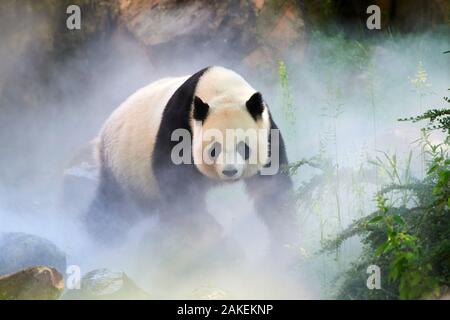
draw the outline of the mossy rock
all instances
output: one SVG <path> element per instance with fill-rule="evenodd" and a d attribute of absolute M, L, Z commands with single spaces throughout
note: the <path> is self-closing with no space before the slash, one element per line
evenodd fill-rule
<path fill-rule="evenodd" d="M 0 276 L 0 300 L 55 300 L 59 298 L 64 289 L 64 281 L 62 276 L 56 269 L 43 266 L 35 266 L 8 275 Z"/>

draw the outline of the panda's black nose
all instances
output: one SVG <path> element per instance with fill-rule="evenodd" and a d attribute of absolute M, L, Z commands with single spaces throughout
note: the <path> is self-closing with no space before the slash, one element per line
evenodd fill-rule
<path fill-rule="evenodd" d="M 234 168 L 232 169 L 226 169 L 222 171 L 223 174 L 228 177 L 232 177 L 235 176 L 238 171 L 236 170 L 238 169 L 234 169 Z"/>

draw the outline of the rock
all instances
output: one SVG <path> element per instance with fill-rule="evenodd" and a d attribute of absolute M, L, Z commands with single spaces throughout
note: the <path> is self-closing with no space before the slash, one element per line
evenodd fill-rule
<path fill-rule="evenodd" d="M 8 274 L 29 267 L 43 265 L 54 268 L 63 274 L 66 269 L 66 254 L 62 251 L 50 241 L 38 236 L 22 233 L 4 233 L 0 235 L 0 275 Z"/>
<path fill-rule="evenodd" d="M 256 9 L 261 10 L 263 8 L 265 0 L 252 0 L 253 3 Z"/>
<path fill-rule="evenodd" d="M 81 288 L 68 290 L 63 296 L 62 299 L 69 300 L 76 300 L 80 299 L 89 300 L 123 300 L 127 299 L 140 300 L 150 299 L 150 295 L 137 286 L 134 281 L 129 278 L 124 272 L 117 271 L 113 271 L 106 269 L 96 269 L 86 274 L 81 281 Z"/>
<path fill-rule="evenodd" d="M 163 0 L 159 1 L 151 0 L 130 1 L 120 0 L 120 22 L 146 49 L 157 67 L 160 64 L 164 65 L 171 61 L 176 61 L 183 57 L 186 59 L 186 50 L 194 53 L 188 56 L 190 60 L 200 59 L 204 61 L 204 56 L 212 50 L 220 57 L 227 57 L 228 61 L 239 61 L 242 57 L 242 52 L 255 47 L 255 37 L 251 37 L 254 26 L 254 11 L 251 5 L 245 1 L 240 2 L 190 0 L 190 1 Z"/>
<path fill-rule="evenodd" d="M 120 20 L 122 24 L 147 50 L 152 58 L 158 62 L 165 61 L 173 61 L 186 56 L 186 51 L 196 51 L 188 58 L 193 59 L 198 56 L 204 59 L 203 54 L 213 51 L 219 58 L 223 57 L 227 62 L 239 64 L 243 61 L 245 66 L 256 67 L 267 67 L 268 61 L 270 67 L 276 70 L 277 60 L 284 58 L 283 54 L 287 49 L 296 51 L 294 56 L 301 57 L 305 44 L 305 30 L 301 8 L 292 1 L 265 1 L 261 0 L 247 1 L 209 1 L 193 0 L 180 2 L 175 0 L 141 0 L 137 1 L 119 0 L 120 6 Z"/>
<path fill-rule="evenodd" d="M 436 30 L 438 27 L 446 24 L 449 25 L 450 2 L 447 0 L 418 0 L 414 1 L 404 0 L 338 0 L 334 2 L 334 7 L 327 2 L 311 1 L 305 5 L 310 6 L 318 5 L 322 12 L 310 12 L 309 8 L 306 10 L 311 14 L 315 13 L 312 18 L 316 21 L 310 21 L 317 23 L 318 18 L 326 16 L 334 22 L 352 24 L 359 26 L 364 27 L 368 15 L 365 14 L 367 7 L 374 4 L 380 6 L 381 16 L 381 29 L 384 30 L 394 29 L 400 32 L 417 32 L 429 30 Z M 335 14 L 329 14 L 330 11 Z"/>
<path fill-rule="evenodd" d="M 259 69 L 263 73 L 277 70 L 278 63 L 281 60 L 291 63 L 300 63 L 302 59 L 306 44 L 305 26 L 303 17 L 303 13 L 297 5 L 290 1 L 285 1 L 278 5 L 267 6 L 257 5 L 262 6 L 256 22 L 256 33 L 258 36 L 258 47 L 243 58 L 244 65 L 255 69 Z"/>
<path fill-rule="evenodd" d="M 35 266 L 8 275 L 0 276 L 0 300 L 55 300 L 59 298 L 64 288 L 64 283 L 62 275 L 55 269 L 43 266 Z"/>
<path fill-rule="evenodd" d="M 2 59 L 0 66 L 0 93 L 4 93 L 7 100 L 11 100 L 17 103 L 31 104 L 37 108 L 42 108 L 42 101 L 36 98 L 48 99 L 49 92 L 42 87 L 39 82 L 46 82 L 58 66 L 60 61 L 67 59 L 76 54 L 86 55 L 85 45 L 90 42 L 102 43 L 110 38 L 117 26 L 118 9 L 116 1 L 96 1 L 90 0 L 64 1 L 44 0 L 40 1 L 26 0 L 1 0 L 0 5 L 0 28 L 2 32 L 0 52 Z M 76 4 L 80 6 L 82 13 L 82 29 L 77 31 L 69 30 L 66 25 L 67 14 L 65 9 L 72 4 Z M 18 87 L 28 87 L 26 91 L 21 90 L 19 98 L 15 95 Z M 89 64 L 86 68 L 92 68 Z"/>

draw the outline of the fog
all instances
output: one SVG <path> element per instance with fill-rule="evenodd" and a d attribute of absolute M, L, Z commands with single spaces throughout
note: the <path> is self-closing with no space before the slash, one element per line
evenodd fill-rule
<path fill-rule="evenodd" d="M 39 235 L 52 241 L 66 252 L 69 265 L 79 265 L 84 273 L 103 267 L 122 270 L 156 298 L 195 298 L 198 291 L 214 292 L 227 298 L 330 298 L 336 289 L 335 277 L 358 255 L 361 245 L 357 239 L 351 239 L 336 256 L 317 255 L 322 240 L 332 237 L 355 219 L 368 214 L 375 208 L 374 193 L 387 179 L 367 161 L 384 155 L 380 152 L 396 153 L 401 167 L 412 149 L 412 176 L 421 177 L 423 170 L 415 141 L 420 137 L 419 125 L 397 121 L 397 119 L 416 115 L 430 107 L 439 107 L 450 82 L 450 61 L 442 52 L 450 48 L 450 36 L 441 32 L 373 39 L 368 46 L 341 35 L 329 36 L 315 34 L 309 38 L 301 63 L 291 64 L 286 62 L 293 102 L 295 119 L 286 117 L 283 110 L 283 93 L 276 75 L 262 78 L 256 72 L 234 61 L 226 61 L 211 48 L 191 48 L 195 55 L 193 61 L 182 56 L 176 61 L 152 61 L 137 43 L 127 35 L 119 33 L 103 43 L 93 42 L 84 47 L 82 55 L 74 54 L 48 67 L 44 77 L 36 71 L 41 59 L 39 53 L 13 57 L 7 49 L 0 50 L 0 69 L 5 76 L 0 79 L 0 231 L 24 232 Z M 118 246 L 99 245 L 89 238 L 81 221 L 95 189 L 95 179 L 78 189 L 67 185 L 68 171 L 86 157 L 81 152 L 96 135 L 108 115 L 127 97 L 141 87 L 161 77 L 191 74 L 208 65 L 220 65 L 231 68 L 244 76 L 249 83 L 262 92 L 285 139 L 290 162 L 321 155 L 322 160 L 328 159 L 339 180 L 336 190 L 336 175 L 330 176 L 312 190 L 307 202 L 301 195 L 298 211 L 301 247 L 292 249 L 296 258 L 289 268 L 282 268 L 268 256 L 269 242 L 267 228 L 257 217 L 241 183 L 217 188 L 208 195 L 208 209 L 222 226 L 225 237 L 213 240 L 206 246 L 190 246 L 173 234 L 165 235 L 156 217 L 151 216 L 140 222 Z M 321 170 L 303 166 L 293 178 L 297 189 L 309 181 Z M 421 67 L 427 72 L 427 84 L 419 88 L 413 84 Z M 31 27 L 21 27 L 16 29 L 38 39 Z M 0 41 L 9 45 L 13 42 L 10 35 L 0 35 Z M 358 173 L 367 172 L 364 181 Z M 439 142 L 439 134 L 431 137 Z M 287 56 L 300 54 L 290 51 Z"/>

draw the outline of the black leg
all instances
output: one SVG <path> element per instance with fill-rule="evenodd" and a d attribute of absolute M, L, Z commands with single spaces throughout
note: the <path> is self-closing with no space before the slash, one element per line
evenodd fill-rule
<path fill-rule="evenodd" d="M 206 194 L 210 186 L 207 179 L 199 174 L 193 166 L 186 166 L 184 167 L 174 167 L 161 169 L 155 172 L 160 188 L 161 199 L 160 218 L 161 222 L 183 233 L 189 238 L 193 239 L 197 238 L 200 239 L 213 235 L 218 236 L 221 231 L 221 225 L 207 212 L 206 201 Z"/>
<path fill-rule="evenodd" d="M 298 231 L 295 214 L 295 207 L 292 186 L 292 182 L 289 177 L 282 172 L 272 176 L 266 176 L 258 175 L 246 180 L 247 192 L 253 200 L 257 213 L 268 227 L 271 236 L 272 244 L 277 246 L 297 243 Z"/>
<path fill-rule="evenodd" d="M 255 207 L 258 214 L 266 224 L 269 229 L 272 239 L 274 245 L 294 244 L 298 243 L 298 227 L 296 221 L 294 192 L 293 191 L 293 184 L 290 176 L 281 169 L 288 164 L 288 161 L 283 138 L 272 118 L 271 119 L 271 129 L 274 131 L 269 134 L 269 151 L 270 165 L 279 164 L 275 174 L 265 175 L 259 174 L 246 180 L 246 185 L 248 193 L 254 201 Z M 278 159 L 272 157 L 272 155 L 278 156 Z M 263 172 L 268 173 L 268 171 Z"/>
<path fill-rule="evenodd" d="M 89 208 L 84 220 L 88 233 L 97 241 L 110 244 L 117 242 L 122 239 L 132 219 L 131 208 L 127 207 L 127 202 L 124 194 L 120 186 L 114 178 L 111 172 L 107 169 L 102 169 L 100 173 L 100 179 L 95 198 Z"/>

